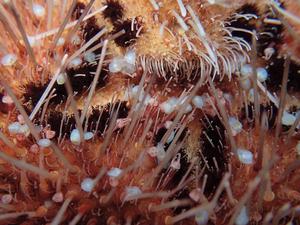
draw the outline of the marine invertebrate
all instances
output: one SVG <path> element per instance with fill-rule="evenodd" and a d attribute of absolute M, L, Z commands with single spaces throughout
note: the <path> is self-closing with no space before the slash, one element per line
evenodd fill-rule
<path fill-rule="evenodd" d="M 297 13 L 300 3 L 289 0 L 282 2 L 272 0 L 259 2 L 247 0 L 235 1 L 223 0 L 183 1 L 156 0 L 58 1 L 18 1 L 0 2 L 0 25 L 6 32 L 1 33 L 0 126 L 0 224 L 71 224 L 236 224 L 299 224 L 299 211 L 298 172 L 300 104 L 299 97 L 299 18 Z"/>

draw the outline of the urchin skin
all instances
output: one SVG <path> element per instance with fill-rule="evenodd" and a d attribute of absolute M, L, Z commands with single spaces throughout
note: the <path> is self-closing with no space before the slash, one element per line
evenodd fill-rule
<path fill-rule="evenodd" d="M 278 116 L 286 112 L 299 117 L 299 92 L 294 88 L 284 91 L 284 81 L 272 82 L 282 85 L 275 94 L 269 92 L 268 81 L 253 91 L 259 95 L 256 102 L 250 91 L 241 87 L 241 68 L 246 62 L 259 68 L 264 67 L 269 63 L 265 55 L 253 49 L 254 44 L 230 39 L 225 24 L 228 20 L 241 18 L 234 12 L 247 3 L 253 4 L 262 15 L 269 2 L 241 1 L 237 2 L 221 1 L 214 5 L 207 1 L 182 1 L 187 10 L 189 5 L 202 22 L 207 37 L 200 39 L 193 29 L 191 11 L 184 17 L 177 2 L 162 1 L 156 11 L 150 1 L 118 1 L 124 9 L 115 21 L 100 14 L 84 22 L 75 33 L 80 42 L 71 41 L 53 46 L 53 36 L 46 37 L 32 44 L 34 60 L 30 55 L 21 34 L 16 27 L 8 27 L 5 14 L 11 15 L 12 6 L 1 2 L 1 27 L 8 31 L 0 35 L 3 45 L 1 59 L 12 51 L 18 58 L 12 65 L 1 65 L 0 94 L 1 99 L 0 122 L 1 129 L 0 144 L 1 149 L 0 160 L 0 224 L 90 224 L 238 224 L 237 218 L 241 217 L 245 224 L 276 224 L 299 223 L 299 180 L 297 175 L 299 164 L 297 149 L 299 138 L 298 124 L 286 126 Z M 47 98 L 29 123 L 26 119 L 26 113 L 30 116 L 64 59 L 71 56 L 104 28 L 108 31 L 83 51 L 87 52 L 99 43 L 101 47 L 93 51 L 97 58 L 89 62 L 82 53 L 78 56 L 83 62 L 70 61 L 64 70 L 74 70 L 75 80 L 67 73 L 67 77 L 76 92 L 71 92 L 56 83 L 57 90 L 52 89 L 48 95 L 58 95 L 59 102 Z M 14 5 L 27 32 L 30 37 L 61 25 L 72 3 L 53 2 L 52 20 L 32 14 L 30 2 L 21 1 Z M 279 38 L 289 41 L 285 44 L 270 44 L 276 51 L 274 56 L 282 57 L 286 67 L 290 58 L 297 69 L 299 48 L 293 35 L 299 32 L 297 21 L 279 18 L 285 29 Z M 132 49 L 137 54 L 134 73 L 110 72 L 109 65 L 113 59 L 124 55 Z M 99 63 L 105 76 L 104 85 L 96 86 L 85 115 L 80 122 L 93 86 L 93 75 L 97 73 Z M 71 137 L 72 131 L 81 128 L 85 133 L 92 132 L 97 135 L 78 144 Z M 250 151 L 253 156 L 253 163 L 245 164 L 236 153 L 241 148 Z M 132 21 L 133 30 L 112 39 L 124 21 Z M 185 18 L 189 30 L 183 31 L 172 10 Z M 285 9 L 294 13 L 299 4 L 291 1 L 284 1 Z M 227 125 L 230 117 L 238 118 L 243 130 Z M 186 38 L 195 46 L 194 51 L 188 50 L 188 45 L 180 46 L 180 42 Z M 12 124 L 17 121 L 25 131 L 12 132 Z M 83 12 L 83 6 L 79 9 L 69 20 L 79 19 Z M 28 88 L 28 84 L 44 87 L 43 91 L 38 95 L 34 88 Z M 195 95 L 203 98 L 203 107 L 198 107 L 194 100 Z M 95 2 L 92 11 L 104 6 L 105 2 Z M 167 29 L 161 37 L 159 30 L 165 20 Z M 40 144 L 41 139 L 52 140 L 53 145 Z M 8 29 L 16 29 L 16 41 Z M 255 23 L 258 32 L 262 20 L 258 19 Z M 137 191 L 136 196 L 130 200 L 129 192 Z M 204 212 L 209 214 L 206 222 L 198 222 L 205 217 Z M 40 127 L 33 131 L 29 127 L 33 124 Z M 175 106 L 168 102 L 172 99 L 177 98 Z M 90 177 L 95 183 L 83 183 Z M 246 216 L 240 214 L 242 208 L 246 208 Z M 46 10 L 50 3 L 40 3 Z M 66 38 L 68 30 L 66 28 L 61 37 Z M 122 173 L 118 177 L 114 175 L 119 168 Z M 268 106 L 271 100 L 277 111 Z M 278 76 L 284 80 L 284 69 Z M 94 185 L 90 193 L 86 191 L 90 185 Z M 286 20 L 291 27 L 291 32 L 286 27 Z M 255 111 L 257 102 L 260 112 Z M 86 37 L 89 30 L 93 35 Z M 28 96 L 36 97 L 34 102 Z M 89 2 L 81 2 L 85 7 Z M 87 73 L 91 76 L 81 76 Z"/>

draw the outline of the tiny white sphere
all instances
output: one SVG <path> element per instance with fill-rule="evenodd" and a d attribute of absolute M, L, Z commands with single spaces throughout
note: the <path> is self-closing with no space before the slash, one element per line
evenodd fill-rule
<path fill-rule="evenodd" d="M 10 134 L 15 134 L 19 133 L 21 126 L 22 125 L 18 122 L 14 122 L 8 125 L 8 130 Z"/>
<path fill-rule="evenodd" d="M 239 120 L 234 117 L 229 117 L 229 124 L 233 133 L 234 136 L 242 131 L 242 127 L 243 129 L 242 125 Z"/>
<path fill-rule="evenodd" d="M 85 53 L 84 56 L 85 61 L 89 62 L 90 63 L 94 62 L 96 60 L 96 56 L 95 53 L 91 52 L 87 53 Z"/>
<path fill-rule="evenodd" d="M 80 138 L 80 133 L 78 129 L 74 129 L 71 131 L 70 138 L 71 142 L 76 145 L 79 145 L 81 141 Z"/>
<path fill-rule="evenodd" d="M 249 219 L 246 207 L 244 206 L 243 206 L 239 214 L 236 218 L 235 223 L 237 225 L 247 225 L 249 223 Z"/>
<path fill-rule="evenodd" d="M 74 35 L 73 37 L 72 35 L 71 42 L 72 43 L 75 45 L 79 45 L 81 42 L 81 40 L 79 36 L 78 35 Z"/>
<path fill-rule="evenodd" d="M 264 82 L 266 81 L 268 77 L 268 73 L 266 69 L 264 68 L 260 68 L 262 67 L 258 68 L 257 69 L 257 78 L 260 82 Z"/>
<path fill-rule="evenodd" d="M 251 152 L 248 150 L 239 148 L 238 150 L 237 148 L 237 152 L 239 160 L 244 164 L 252 164 L 253 162 L 253 156 L 252 152 Z"/>
<path fill-rule="evenodd" d="M 136 54 L 134 50 L 130 50 L 128 51 L 127 51 L 124 57 L 125 60 L 128 64 L 135 65 L 136 59 Z"/>
<path fill-rule="evenodd" d="M 264 54 L 266 59 L 269 60 L 275 52 L 275 49 L 270 47 L 264 49 Z"/>
<path fill-rule="evenodd" d="M 296 116 L 292 114 L 285 111 L 284 110 L 283 115 L 281 121 L 283 125 L 290 126 L 291 126 L 295 123 L 296 119 Z"/>
<path fill-rule="evenodd" d="M 184 113 L 188 113 L 192 111 L 193 109 L 192 105 L 191 104 L 187 104 L 185 108 Z"/>
<path fill-rule="evenodd" d="M 66 40 L 62 37 L 61 37 L 58 39 L 57 46 L 61 46 L 64 45 L 65 41 Z"/>
<path fill-rule="evenodd" d="M 81 189 L 86 192 L 91 192 L 93 190 L 94 186 L 94 180 L 91 178 L 85 178 L 81 183 Z"/>
<path fill-rule="evenodd" d="M 38 4 L 33 4 L 33 9 L 32 7 L 33 12 L 37 17 L 41 17 L 45 16 L 45 12 L 46 13 L 45 9 L 42 5 Z"/>
<path fill-rule="evenodd" d="M 109 65 L 109 71 L 112 73 L 116 73 L 121 71 L 124 65 L 124 59 L 120 57 L 117 57 L 113 58 Z"/>
<path fill-rule="evenodd" d="M 56 81 L 58 85 L 63 85 L 65 83 L 65 79 L 66 73 L 60 73 L 58 76 Z"/>
<path fill-rule="evenodd" d="M 113 167 L 115 168 L 111 168 L 107 173 L 108 176 L 110 177 L 114 177 L 115 178 L 121 175 L 122 171 L 122 169 L 117 168 Z"/>
<path fill-rule="evenodd" d="M 251 76 L 253 73 L 253 69 L 251 65 L 250 64 L 246 64 L 241 67 L 241 71 L 240 71 L 242 76 L 245 77 Z"/>
<path fill-rule="evenodd" d="M 84 135 L 84 140 L 89 140 L 93 138 L 94 136 L 93 132 L 85 132 Z"/>
<path fill-rule="evenodd" d="M 5 66 L 12 66 L 17 60 L 17 56 L 14 54 L 8 54 L 4 55 L 1 59 L 1 64 Z"/>
<path fill-rule="evenodd" d="M 169 114 L 173 112 L 175 108 L 173 104 L 172 104 L 167 101 L 164 102 L 160 104 L 160 108 L 164 113 Z"/>
<path fill-rule="evenodd" d="M 1 200 L 2 204 L 10 204 L 12 202 L 13 198 L 14 197 L 10 194 L 4 194 L 3 196 L 2 194 Z"/>
<path fill-rule="evenodd" d="M 200 109 L 203 108 L 204 104 L 204 102 L 202 96 L 194 96 L 192 100 L 192 102 L 195 107 Z"/>
<path fill-rule="evenodd" d="M 40 147 L 44 147 L 45 148 L 50 146 L 51 145 L 51 141 L 48 139 L 40 139 L 40 141 L 39 139 L 37 143 Z"/>
<path fill-rule="evenodd" d="M 72 60 L 71 61 L 68 66 L 70 68 L 75 68 L 81 65 L 82 63 L 82 59 L 78 57 L 76 58 L 75 58 Z"/>
<path fill-rule="evenodd" d="M 5 94 L 2 98 L 2 102 L 6 104 L 10 104 L 14 103 L 12 98 L 10 96 L 6 95 Z"/>
<path fill-rule="evenodd" d="M 126 186 L 125 193 L 125 197 L 124 201 L 125 200 L 133 196 L 135 196 L 141 194 L 142 192 L 140 188 L 136 186 L 128 186 L 127 188 Z"/>
<path fill-rule="evenodd" d="M 206 210 L 202 210 L 195 216 L 195 220 L 197 224 L 198 225 L 206 225 L 209 219 L 209 215 L 207 211 Z"/>

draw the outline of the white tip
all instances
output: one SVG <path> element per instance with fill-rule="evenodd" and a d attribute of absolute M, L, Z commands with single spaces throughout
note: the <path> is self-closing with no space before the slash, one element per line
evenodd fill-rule
<path fill-rule="evenodd" d="M 51 141 L 48 139 L 41 139 L 39 140 L 38 140 L 37 144 L 41 147 L 47 148 L 48 147 L 51 145 Z"/>
<path fill-rule="evenodd" d="M 234 136 L 242 131 L 242 127 L 243 129 L 242 125 L 239 120 L 234 117 L 229 117 L 229 123 Z"/>
<path fill-rule="evenodd" d="M 283 125 L 290 126 L 291 126 L 295 123 L 296 119 L 296 116 L 292 114 L 285 111 L 284 110 L 283 115 L 281 121 Z"/>
<path fill-rule="evenodd" d="M 122 171 L 121 169 L 117 168 L 114 168 L 110 169 L 107 173 L 107 175 L 110 177 L 114 177 L 115 178 L 121 175 Z"/>
<path fill-rule="evenodd" d="M 58 39 L 57 46 L 63 46 L 65 42 L 65 39 L 62 37 L 61 37 Z"/>
<path fill-rule="evenodd" d="M 87 53 L 85 53 L 84 56 L 85 61 L 89 62 L 90 63 L 94 62 L 96 60 L 96 56 L 95 53 L 91 52 Z"/>
<path fill-rule="evenodd" d="M 85 178 L 81 183 L 81 189 L 86 192 L 91 192 L 94 187 L 94 180 L 90 178 Z"/>
<path fill-rule="evenodd" d="M 4 95 L 2 98 L 2 102 L 5 104 L 12 104 L 13 103 L 13 99 L 9 96 L 8 95 Z"/>
<path fill-rule="evenodd" d="M 60 73 L 58 76 L 56 81 L 58 85 L 63 85 L 65 83 L 65 79 L 66 73 Z"/>
<path fill-rule="evenodd" d="M 250 64 L 246 64 L 242 66 L 240 71 L 242 76 L 244 77 L 248 77 L 252 75 L 253 74 L 253 70 L 251 65 Z"/>
<path fill-rule="evenodd" d="M 55 193 L 52 197 L 52 201 L 56 202 L 57 203 L 63 202 L 64 198 L 64 197 L 62 192 L 57 192 L 59 193 Z"/>
<path fill-rule="evenodd" d="M 112 73 L 116 73 L 121 71 L 124 65 L 124 61 L 123 58 L 119 57 L 114 57 L 116 58 L 113 58 L 109 65 L 109 71 Z"/>
<path fill-rule="evenodd" d="M 244 164 L 252 164 L 253 162 L 253 156 L 252 152 L 249 152 L 251 151 L 244 149 L 239 149 L 241 148 L 237 149 L 237 152 L 239 160 Z"/>
<path fill-rule="evenodd" d="M 178 99 L 174 97 L 171 97 L 171 98 L 164 102 L 160 104 L 160 107 L 163 112 L 167 114 L 168 114 L 172 113 L 175 109 L 176 105 L 177 107 Z"/>
<path fill-rule="evenodd" d="M 4 194 L 3 196 L 2 194 L 1 200 L 2 204 L 10 204 L 12 202 L 13 198 L 14 197 L 10 194 Z"/>
<path fill-rule="evenodd" d="M 258 68 L 257 69 L 257 79 L 261 82 L 262 82 L 266 81 L 268 77 L 268 73 L 266 69 L 264 68 L 260 68 L 262 67 Z"/>
<path fill-rule="evenodd" d="M 95 135 L 91 132 L 85 132 L 84 134 L 84 138 L 85 140 L 89 140 L 93 138 L 94 136 Z"/>
<path fill-rule="evenodd" d="M 195 216 L 195 220 L 197 224 L 198 225 L 206 225 L 209 219 L 209 215 L 207 211 L 206 210 L 202 210 Z"/>
<path fill-rule="evenodd" d="M 128 51 L 127 51 L 124 57 L 125 60 L 128 64 L 135 65 L 136 61 L 136 52 L 134 50 L 130 50 Z"/>
<path fill-rule="evenodd" d="M 81 65 L 82 63 L 82 59 L 78 57 L 76 58 L 75 58 L 72 60 L 71 61 L 68 66 L 70 68 L 75 68 Z"/>
<path fill-rule="evenodd" d="M 8 54 L 4 55 L 1 59 L 1 64 L 5 66 L 12 66 L 17 60 L 17 56 L 14 54 Z"/>
<path fill-rule="evenodd" d="M 8 125 L 8 130 L 10 134 L 15 134 L 19 133 L 21 126 L 22 125 L 18 122 L 14 122 Z"/>
<path fill-rule="evenodd" d="M 204 104 L 204 102 L 202 96 L 194 96 L 192 100 L 193 105 L 197 108 L 199 109 L 203 108 Z"/>
<path fill-rule="evenodd" d="M 141 189 L 139 187 L 135 186 L 128 186 L 127 188 L 126 186 L 125 195 L 125 202 L 126 200 L 126 199 L 130 198 L 130 197 L 138 195 L 142 193 Z"/>
<path fill-rule="evenodd" d="M 249 223 L 249 219 L 246 207 L 244 206 L 243 206 L 240 212 L 235 221 L 235 224 L 238 225 L 247 225 Z"/>
<path fill-rule="evenodd" d="M 71 133 L 70 138 L 71 142 L 76 145 L 79 145 L 81 141 L 80 138 L 80 133 L 78 129 L 73 129 Z"/>
<path fill-rule="evenodd" d="M 41 17 L 45 16 L 46 10 L 45 12 L 45 8 L 41 5 L 37 4 L 33 4 L 33 12 L 37 17 Z"/>

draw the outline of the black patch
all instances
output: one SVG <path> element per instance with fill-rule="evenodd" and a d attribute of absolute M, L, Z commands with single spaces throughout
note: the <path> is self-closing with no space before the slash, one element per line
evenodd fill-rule
<path fill-rule="evenodd" d="M 128 47 L 136 42 L 137 38 L 136 36 L 138 31 L 142 25 L 141 21 L 138 17 L 133 25 L 133 29 L 131 29 L 132 27 L 132 20 L 130 19 L 128 19 L 124 21 L 117 21 L 114 25 L 114 29 L 112 33 L 114 34 L 120 32 L 121 30 L 125 30 L 125 33 L 121 35 L 114 40 L 117 45 L 121 47 Z M 142 33 L 141 31 L 140 35 Z"/>
<path fill-rule="evenodd" d="M 268 121 L 268 125 L 269 129 L 271 129 L 275 126 L 277 114 L 278 114 L 278 110 L 274 103 L 270 102 L 267 104 L 260 104 L 260 117 L 261 115 L 260 121 L 261 121 L 263 113 L 266 112 L 267 114 Z M 254 105 L 255 104 L 251 103 L 247 106 L 248 108 L 248 121 L 245 122 L 251 127 L 254 127 L 254 120 L 255 112 Z M 246 110 L 245 106 L 244 106 L 241 111 L 241 113 L 240 117 L 241 121 L 245 121 L 247 119 Z"/>
<path fill-rule="evenodd" d="M 119 19 L 120 21 L 123 17 L 124 13 L 124 9 L 122 5 L 116 0 L 105 0 L 107 1 L 103 4 L 107 6 L 107 7 L 103 12 L 103 14 L 104 18 L 109 19 L 114 24 L 116 24 Z"/>
<path fill-rule="evenodd" d="M 267 87 L 269 91 L 274 92 L 279 91 L 281 88 L 282 80 L 283 76 L 284 66 L 285 59 L 281 57 L 280 58 L 275 56 L 270 60 L 270 63 L 266 68 L 269 74 L 269 76 L 267 80 L 266 81 Z M 291 61 L 289 71 L 288 78 L 287 89 L 289 93 L 295 92 L 299 92 L 300 90 L 300 65 L 293 61 Z"/>
<path fill-rule="evenodd" d="M 81 2 L 77 2 L 72 14 L 72 17 L 76 20 L 78 20 L 82 14 L 85 8 L 86 8 L 85 4 Z"/>
<path fill-rule="evenodd" d="M 229 21 L 229 23 L 228 27 L 238 28 L 239 29 L 243 29 L 251 32 L 254 30 L 256 30 L 256 24 L 257 20 L 253 18 L 248 20 L 247 20 L 244 18 L 239 18 L 237 19 L 233 19 Z M 248 14 L 259 15 L 257 7 L 253 4 L 246 4 L 244 5 L 236 11 L 236 13 L 241 14 Z M 232 31 L 232 36 L 242 38 L 247 42 L 250 43 L 252 42 L 252 35 L 243 31 Z"/>
<path fill-rule="evenodd" d="M 260 31 L 258 35 L 258 52 L 260 56 L 264 55 L 264 49 L 268 47 L 273 47 L 277 52 L 278 46 L 282 43 L 283 33 L 283 25 L 276 25 L 264 22 L 264 19 L 277 19 L 278 21 L 278 18 L 274 12 L 273 12 L 272 8 L 268 7 L 264 14 L 262 15 L 264 15 L 262 19 L 262 24 L 260 28 Z"/>
<path fill-rule="evenodd" d="M 206 165 L 203 158 L 204 157 L 206 161 L 209 168 L 205 167 L 204 172 L 207 176 L 207 182 L 205 188 L 204 193 L 208 198 L 215 191 L 223 177 L 224 174 L 227 169 L 227 162 L 226 149 L 223 147 L 226 146 L 225 139 L 225 129 L 223 125 L 218 116 L 211 117 L 213 116 L 206 115 L 209 121 L 205 118 L 204 116 L 202 120 L 203 128 L 200 138 L 201 150 L 203 157 L 199 154 L 202 164 L 201 162 L 202 167 Z M 218 171 L 216 167 L 213 158 L 215 158 L 218 164 L 219 169 Z M 209 137 L 210 141 L 206 138 Z"/>
<path fill-rule="evenodd" d="M 70 68 L 66 69 L 66 73 L 68 77 L 74 92 L 78 95 L 83 94 L 83 92 L 87 90 L 91 85 L 94 78 L 94 74 L 97 68 L 97 64 L 93 64 L 83 63 L 80 67 L 76 68 Z M 49 80 L 45 85 L 30 83 L 25 86 L 25 91 L 24 96 L 25 102 L 30 102 L 32 106 L 35 106 L 43 94 L 50 82 Z M 53 93 L 57 95 L 52 98 L 49 103 L 52 104 L 60 104 L 66 101 L 68 94 L 65 85 L 60 85 L 55 83 L 53 87 L 56 91 Z M 107 73 L 108 73 L 106 69 L 102 69 L 97 84 L 97 88 L 104 87 L 106 83 L 107 79 Z"/>
<path fill-rule="evenodd" d="M 93 107 L 91 114 L 89 114 L 87 125 L 87 131 L 95 132 L 98 122 L 97 135 L 101 136 L 106 128 L 108 127 L 111 120 L 110 116 L 114 113 L 109 112 L 112 110 L 111 104 L 107 104 L 106 106 L 102 107 L 101 106 Z M 47 117 L 47 124 L 50 125 L 51 129 L 56 132 L 56 137 L 59 137 L 61 122 L 63 117 L 63 113 L 55 111 L 49 111 Z M 62 128 L 62 134 L 66 135 L 66 137 L 69 137 L 71 132 L 76 126 L 76 121 L 74 115 L 67 115 L 64 121 Z M 126 102 L 116 102 L 114 108 L 115 112 L 119 106 L 119 109 L 117 118 L 126 118 L 129 110 L 126 105 Z M 85 119 L 82 124 L 85 125 L 86 121 Z M 119 105 L 120 103 L 120 108 Z"/>

